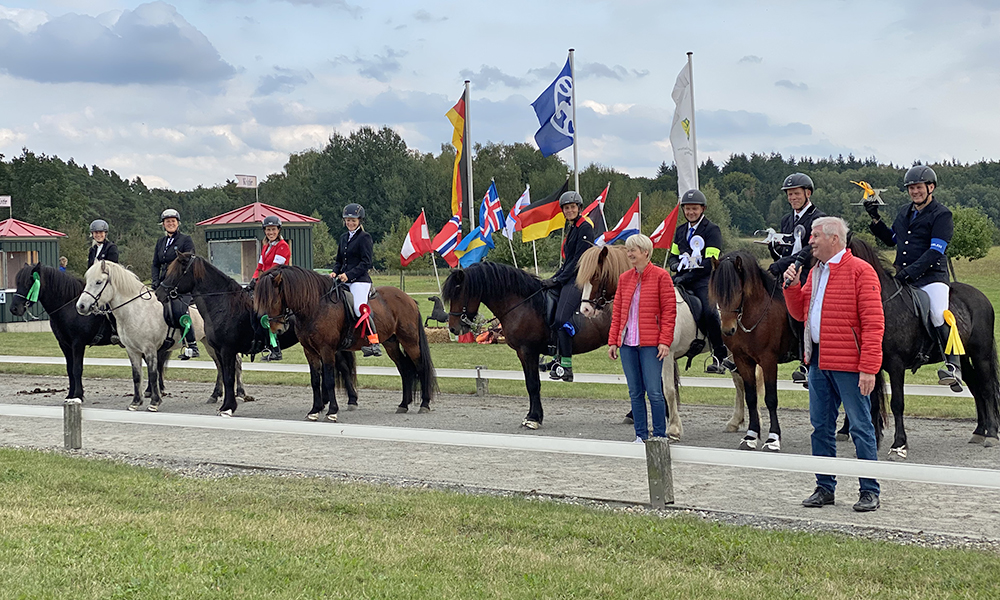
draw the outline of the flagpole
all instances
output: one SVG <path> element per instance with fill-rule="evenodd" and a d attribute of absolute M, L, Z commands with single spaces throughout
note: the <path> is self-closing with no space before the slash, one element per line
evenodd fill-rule
<path fill-rule="evenodd" d="M 539 276 L 539 271 L 537 257 L 537 252 L 535 242 L 536 241 L 532 240 L 533 252 L 535 270 L 536 276 Z"/>
<path fill-rule="evenodd" d="M 689 77 L 691 89 L 690 97 L 691 107 L 691 131 L 692 149 L 695 168 L 694 170 L 695 182 L 695 188 L 700 190 L 698 167 L 696 134 L 695 119 L 694 94 L 693 71 L 692 58 L 693 52 L 687 52 L 688 62 Z"/>
<path fill-rule="evenodd" d="M 433 268 L 437 282 L 437 284 L 439 291 L 439 296 L 441 293 L 441 285 L 436 264 L 436 261 L 434 257 L 434 253 L 433 249 L 430 253 L 430 257 Z"/>
<path fill-rule="evenodd" d="M 574 191 L 579 192 L 578 154 L 578 133 L 576 117 L 575 78 L 574 48 L 569 48 L 569 60 L 570 64 L 572 81 L 571 90 L 571 103 L 573 131 L 573 150 L 574 172 Z"/>
<path fill-rule="evenodd" d="M 464 125 L 465 129 L 464 136 L 463 149 L 467 154 L 466 158 L 467 162 L 468 184 L 469 188 L 466 192 L 468 197 L 468 208 L 470 224 L 470 232 L 476 228 L 475 217 L 473 182 L 472 153 L 470 106 L 471 102 L 470 91 L 470 80 L 465 80 L 465 118 Z"/>

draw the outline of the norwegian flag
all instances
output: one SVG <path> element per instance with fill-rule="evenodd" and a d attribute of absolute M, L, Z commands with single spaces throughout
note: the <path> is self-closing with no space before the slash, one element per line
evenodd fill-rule
<path fill-rule="evenodd" d="M 493 233 L 500 231 L 505 223 L 505 219 L 499 197 L 495 185 L 495 181 L 491 181 L 491 183 L 484 198 L 480 213 L 481 225 L 481 231 L 483 238 L 487 237 Z"/>
<path fill-rule="evenodd" d="M 459 258 L 454 254 L 454 250 L 461 240 L 461 219 L 460 215 L 454 215 L 442 228 L 439 233 L 435 236 L 431 243 L 432 248 L 436 252 L 453 268 L 457 267 L 459 263 Z"/>
<path fill-rule="evenodd" d="M 650 237 L 654 248 L 661 248 L 669 250 L 672 246 L 676 224 L 679 213 L 679 203 L 658 226 L 654 231 Z"/>
<path fill-rule="evenodd" d="M 411 227 L 407 234 L 402 247 L 400 255 L 402 266 L 407 266 L 415 259 L 431 251 L 430 239 L 425 216 L 423 209 L 419 216 Z"/>

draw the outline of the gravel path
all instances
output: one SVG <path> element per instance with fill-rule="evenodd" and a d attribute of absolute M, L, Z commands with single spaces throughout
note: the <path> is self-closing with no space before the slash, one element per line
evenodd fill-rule
<path fill-rule="evenodd" d="M 191 476 L 214 477 L 255 470 L 285 476 L 313 475 L 407 486 L 438 487 L 479 493 L 524 494 L 607 507 L 612 510 L 647 511 L 648 491 L 643 461 L 472 448 L 255 433 L 85 422 L 83 454 L 172 469 Z M 677 507 L 665 514 L 692 513 L 708 519 L 757 527 L 841 532 L 850 535 L 932 546 L 969 546 L 1000 550 L 1000 494 L 989 490 L 882 481 L 882 509 L 873 513 L 855 514 L 850 507 L 857 498 L 856 480 L 842 480 L 836 506 L 807 510 L 799 504 L 815 485 L 812 476 L 804 474 L 678 464 L 673 467 Z M 621 424 L 627 401 L 549 399 L 546 403 L 545 426 L 536 433 L 519 428 L 528 401 L 519 397 L 440 395 L 431 414 L 395 414 L 399 392 L 362 390 L 359 410 L 340 412 L 341 423 L 628 441 L 635 438 L 631 426 Z M 989 449 L 967 443 L 975 424 L 970 420 L 907 419 L 911 462 L 985 468 L 1000 468 L 1000 448 Z M 238 418 L 302 419 L 311 403 L 310 389 L 296 386 L 255 386 L 250 390 L 259 400 L 239 405 Z M 735 449 L 741 435 L 721 431 L 732 409 L 683 405 L 684 444 Z M 0 375 L 0 403 L 60 406 L 65 395 L 66 379 L 60 377 Z M 0 423 L 0 445 L 52 449 L 62 448 L 62 422 L 56 419 L 4 418 Z M 214 414 L 215 408 L 205 403 L 212 386 L 169 379 L 162 412 Z M 124 409 L 131 399 L 131 381 L 87 379 L 85 407 Z M 782 410 L 783 452 L 808 454 L 810 428 L 805 410 Z M 841 442 L 841 456 L 853 457 L 853 445 Z"/>

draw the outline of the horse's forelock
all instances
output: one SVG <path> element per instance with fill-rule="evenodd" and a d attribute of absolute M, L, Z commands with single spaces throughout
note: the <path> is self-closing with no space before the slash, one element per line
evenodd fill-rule
<path fill-rule="evenodd" d="M 257 314 L 276 314 L 282 312 L 280 293 L 271 273 L 266 273 L 259 278 L 254 290 L 254 309 Z"/>
<path fill-rule="evenodd" d="M 464 271 L 460 269 L 456 270 L 453 270 L 446 279 L 442 287 L 442 300 L 445 302 L 449 302 L 458 297 L 461 283 L 464 279 Z"/>
<path fill-rule="evenodd" d="M 766 285 L 767 273 L 760 268 L 755 257 L 745 251 L 735 251 L 726 255 L 719 260 L 710 279 L 710 285 L 712 293 L 720 305 L 730 306 L 734 303 L 736 298 L 743 290 L 744 286 L 748 286 L 751 294 L 754 288 Z"/>
<path fill-rule="evenodd" d="M 107 273 L 112 286 L 117 292 L 127 294 L 136 294 L 144 285 L 135 273 L 116 263 L 104 260 L 99 263 L 95 262 L 95 266 L 100 264 L 102 269 Z"/>

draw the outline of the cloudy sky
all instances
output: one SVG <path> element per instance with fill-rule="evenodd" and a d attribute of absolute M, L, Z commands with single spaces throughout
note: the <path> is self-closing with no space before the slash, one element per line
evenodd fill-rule
<path fill-rule="evenodd" d="M 115 170 L 124 177 L 140 176 L 148 185 L 181 189 L 218 184 L 238 173 L 264 175 L 280 171 L 290 153 L 323 146 L 333 131 L 347 133 L 363 124 L 393 126 L 412 148 L 436 153 L 452 136 L 444 114 L 460 96 L 465 78 L 473 80 L 472 134 L 475 141 L 531 141 L 537 126 L 530 104 L 564 64 L 570 46 L 576 49 L 578 116 L 581 167 L 593 161 L 637 175 L 652 175 L 661 161 L 672 162 L 668 134 L 674 106 L 669 93 L 689 51 L 693 51 L 699 155 L 722 161 L 732 152 L 777 152 L 818 157 L 851 153 L 901 164 L 952 159 L 966 162 L 1000 157 L 1000 1 L 954 0 L 946 4 L 924 0 L 755 2 L 634 0 L 554 2 L 514 0 L 492 2 L 433 0 L 366 3 L 355 0 L 176 0 L 141 3 L 135 0 L 0 0 L 0 154 L 16 157 L 22 148 Z"/>

